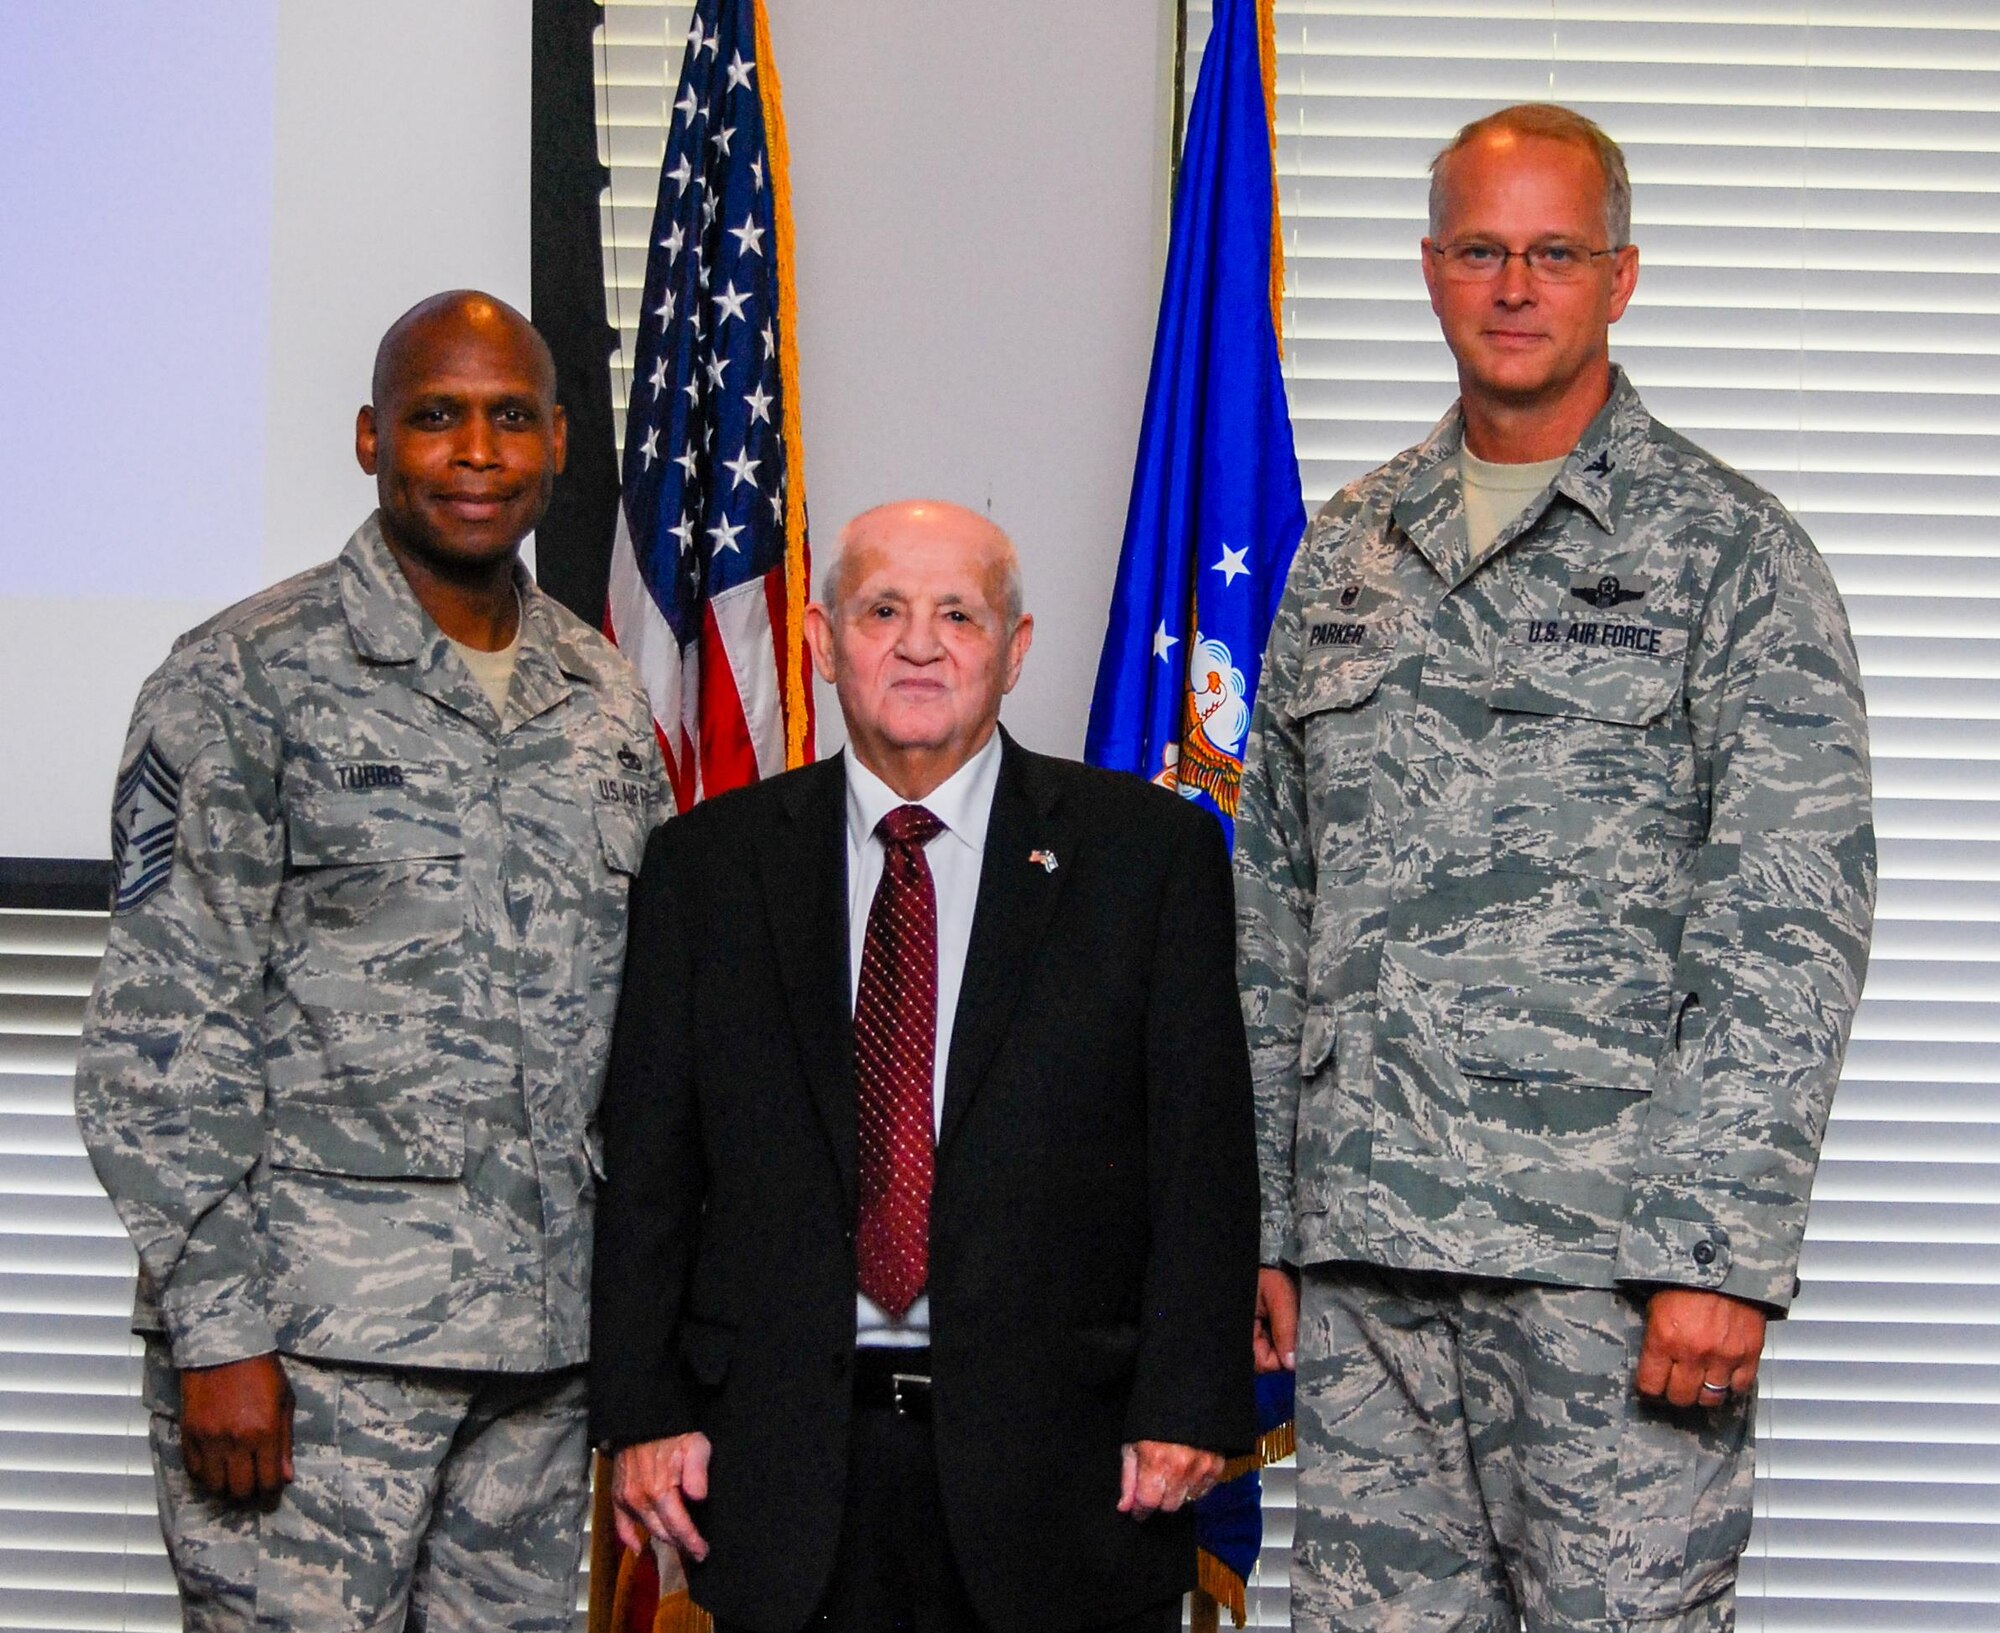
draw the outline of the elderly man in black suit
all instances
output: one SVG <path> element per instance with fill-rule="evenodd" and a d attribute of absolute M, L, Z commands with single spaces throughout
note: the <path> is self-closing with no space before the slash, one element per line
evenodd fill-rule
<path fill-rule="evenodd" d="M 819 673 L 836 687 L 849 738 L 841 756 L 702 804 L 654 834 L 634 894 L 625 985 L 601 1116 L 606 1172 L 598 1200 L 591 1390 L 594 1437 L 614 1449 L 618 1526 L 628 1547 L 651 1535 L 681 1550 L 696 1599 L 728 1630 L 1171 1629 L 1195 1572 L 1191 1504 L 1254 1436 L 1249 1348 L 1256 1266 L 1256 1199 L 1248 1063 L 1234 980 L 1229 859 L 1211 816 L 1146 783 L 1027 752 L 997 726 L 1032 640 L 1012 544 L 986 519 L 952 505 L 915 501 L 877 508 L 851 523 L 806 628 Z"/>

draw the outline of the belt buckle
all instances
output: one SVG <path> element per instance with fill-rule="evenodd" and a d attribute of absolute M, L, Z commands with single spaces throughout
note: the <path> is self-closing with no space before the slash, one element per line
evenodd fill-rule
<path fill-rule="evenodd" d="M 927 1403 L 932 1380 L 926 1374 L 892 1373 L 889 1380 L 892 1407 L 899 1416 L 912 1416 Z"/>

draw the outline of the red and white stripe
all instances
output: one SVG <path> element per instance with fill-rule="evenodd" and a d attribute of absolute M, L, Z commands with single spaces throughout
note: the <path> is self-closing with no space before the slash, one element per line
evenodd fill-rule
<path fill-rule="evenodd" d="M 633 663 L 647 690 L 678 809 L 685 810 L 701 799 L 784 771 L 786 738 L 778 633 L 783 629 L 786 588 L 783 567 L 722 592 L 704 602 L 700 636 L 683 651 L 640 574 L 622 504 L 618 512 L 607 601 L 607 633 Z"/>

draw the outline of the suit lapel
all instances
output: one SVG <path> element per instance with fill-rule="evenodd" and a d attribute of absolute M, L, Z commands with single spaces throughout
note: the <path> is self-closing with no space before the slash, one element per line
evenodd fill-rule
<path fill-rule="evenodd" d="M 1021 986 L 1071 873 L 1063 864 L 1072 857 L 1069 831 L 1059 807 L 1059 792 L 1037 762 L 1002 732 L 1002 763 L 989 825 L 964 976 L 952 1033 L 939 1150 L 949 1145 L 987 1073 L 1019 998 Z"/>
<path fill-rule="evenodd" d="M 851 1206 L 856 1198 L 857 1139 L 851 1020 L 846 865 L 844 760 L 838 757 L 784 779 L 774 843 L 759 849 L 766 905 L 800 1055 Z"/>

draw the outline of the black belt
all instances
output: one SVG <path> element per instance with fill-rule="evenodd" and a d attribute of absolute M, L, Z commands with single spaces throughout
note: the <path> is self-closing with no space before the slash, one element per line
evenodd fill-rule
<path fill-rule="evenodd" d="M 899 1415 L 928 1425 L 932 1416 L 930 1351 L 928 1346 L 914 1347 L 863 1346 L 856 1349 L 853 1400 L 857 1408 L 894 1411 Z"/>

